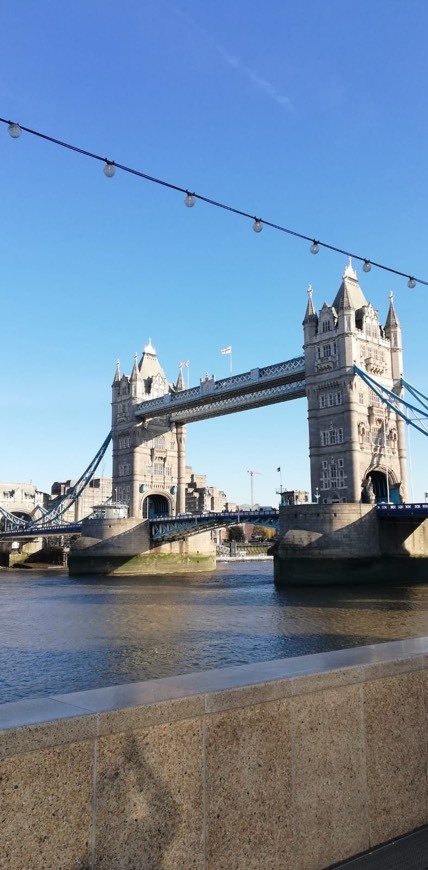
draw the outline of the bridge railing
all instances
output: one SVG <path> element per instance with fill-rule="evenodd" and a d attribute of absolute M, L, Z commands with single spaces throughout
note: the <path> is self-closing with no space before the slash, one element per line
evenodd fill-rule
<path fill-rule="evenodd" d="M 404 503 L 398 504 L 385 502 L 377 504 L 376 508 L 379 516 L 393 516 L 397 517 L 404 516 L 413 516 L 428 517 L 428 503 Z"/>
<path fill-rule="evenodd" d="M 207 531 L 224 526 L 241 524 L 262 525 L 277 529 L 279 525 L 279 511 L 273 508 L 263 510 L 210 512 L 195 514 L 186 514 L 175 517 L 156 516 L 150 518 L 150 528 L 152 540 L 157 543 L 168 540 L 178 540 L 198 533 L 205 530 Z"/>
<path fill-rule="evenodd" d="M 154 411 L 174 405 L 175 407 L 210 396 L 223 394 L 240 387 L 248 385 L 253 386 L 264 383 L 288 374 L 304 374 L 305 370 L 304 356 L 302 356 L 275 364 L 255 369 L 215 381 L 214 378 L 209 378 L 196 387 L 174 393 L 167 393 L 160 397 L 142 402 L 138 405 L 137 410 L 140 414 L 146 415 Z"/>

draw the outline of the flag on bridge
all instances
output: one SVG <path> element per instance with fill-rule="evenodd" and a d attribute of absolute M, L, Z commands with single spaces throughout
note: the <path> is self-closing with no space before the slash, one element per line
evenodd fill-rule
<path fill-rule="evenodd" d="M 179 363 L 179 367 L 180 369 L 184 367 L 189 367 L 189 365 L 190 361 L 188 359 L 187 361 L 181 362 Z"/>
<path fill-rule="evenodd" d="M 231 354 L 232 352 L 232 346 L 228 346 L 228 347 L 221 349 L 220 352 L 222 354 Z"/>
<path fill-rule="evenodd" d="M 277 472 L 281 472 L 281 467 L 277 467 Z"/>

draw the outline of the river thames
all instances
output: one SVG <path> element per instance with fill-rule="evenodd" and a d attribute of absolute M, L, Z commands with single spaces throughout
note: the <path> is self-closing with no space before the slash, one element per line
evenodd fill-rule
<path fill-rule="evenodd" d="M 215 572 L 180 577 L 70 578 L 62 572 L 0 571 L 0 703 L 4 702 L 255 662 L 418 636 L 428 635 L 428 585 L 371 588 L 367 586 L 277 590 L 274 586 L 272 561 L 220 563 Z"/>

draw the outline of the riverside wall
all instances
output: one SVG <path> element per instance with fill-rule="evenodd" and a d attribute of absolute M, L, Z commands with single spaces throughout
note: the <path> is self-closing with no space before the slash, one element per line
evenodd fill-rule
<path fill-rule="evenodd" d="M 394 520 L 379 518 L 375 508 L 369 504 L 344 504 L 280 506 L 279 540 L 271 550 L 274 556 L 274 577 L 277 585 L 313 585 L 397 582 L 428 582 L 428 521 Z"/>
<path fill-rule="evenodd" d="M 2 781 L 2 824 L 0 828 L 0 867 L 9 870 L 56 870 L 60 867 L 70 870 L 114 870 L 121 867 L 173 870 L 258 870 L 320 870 L 428 823 L 427 761 L 428 637 L 212 671 L 190 675 L 0 705 L 0 774 Z"/>

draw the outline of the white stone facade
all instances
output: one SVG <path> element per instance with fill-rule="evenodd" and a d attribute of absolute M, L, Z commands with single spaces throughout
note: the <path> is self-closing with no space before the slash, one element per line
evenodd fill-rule
<path fill-rule="evenodd" d="M 170 424 L 166 418 L 157 418 L 147 424 L 135 418 L 135 409 L 144 402 L 183 388 L 181 373 L 175 385 L 169 384 L 158 360 L 155 349 L 149 340 L 139 361 L 136 354 L 131 375 L 120 375 L 118 363 L 112 389 L 113 498 L 128 505 L 130 517 L 148 518 L 152 512 L 174 515 L 185 510 L 185 426 Z"/>
<path fill-rule="evenodd" d="M 307 390 L 312 499 L 324 503 L 347 502 L 402 501 L 406 499 L 406 465 L 404 423 L 394 410 L 388 408 L 354 371 L 354 363 L 391 391 L 401 395 L 402 357 L 401 330 L 391 295 L 387 318 L 384 327 L 380 323 L 378 313 L 365 298 L 350 262 L 344 271 L 341 285 L 332 305 L 324 303 L 318 314 L 314 307 L 311 287 L 303 325 L 304 329 L 305 373 Z"/>

